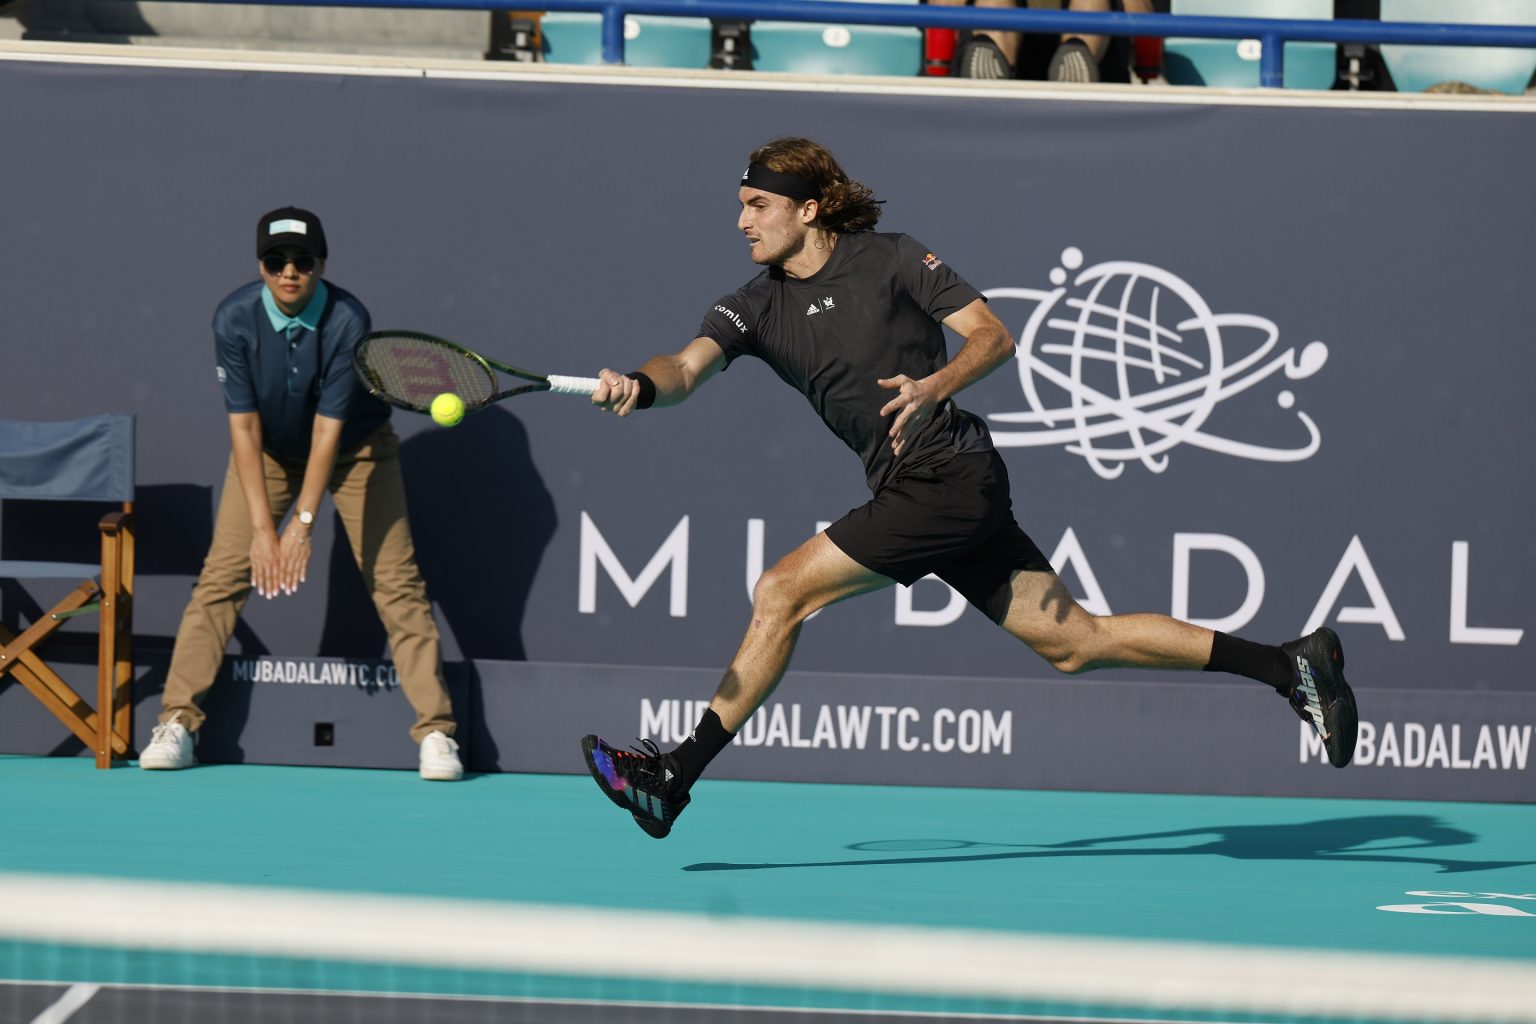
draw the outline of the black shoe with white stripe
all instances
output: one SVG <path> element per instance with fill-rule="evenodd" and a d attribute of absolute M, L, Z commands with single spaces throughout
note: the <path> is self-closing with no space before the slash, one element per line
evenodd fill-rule
<path fill-rule="evenodd" d="M 603 792 L 618 806 L 630 812 L 637 825 L 653 838 L 664 838 L 670 833 L 673 823 L 690 801 L 688 793 L 680 790 L 681 781 L 671 755 L 662 754 L 653 741 L 641 740 L 644 749 L 620 750 L 610 746 L 593 734 L 582 738 L 582 750 L 590 772 Z"/>
<path fill-rule="evenodd" d="M 1074 38 L 1063 42 L 1054 53 L 1047 68 L 1047 81 L 1085 84 L 1100 82 L 1099 66 L 1087 44 L 1081 40 Z"/>
<path fill-rule="evenodd" d="M 983 35 L 966 41 L 960 48 L 955 61 L 958 77 L 987 80 L 1006 80 L 1014 78 L 1014 69 L 995 42 Z"/>
<path fill-rule="evenodd" d="M 1302 720 L 1312 725 L 1323 740 L 1331 765 L 1341 768 L 1349 764 L 1354 754 L 1358 730 L 1358 718 L 1354 696 L 1344 677 L 1344 658 L 1339 638 L 1330 628 L 1322 627 L 1305 637 L 1280 646 L 1290 660 L 1293 678 L 1288 698 L 1292 708 Z"/>

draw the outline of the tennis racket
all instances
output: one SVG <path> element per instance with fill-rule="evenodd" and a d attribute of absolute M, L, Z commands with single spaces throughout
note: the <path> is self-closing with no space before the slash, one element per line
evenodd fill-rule
<path fill-rule="evenodd" d="M 451 392 L 463 400 L 466 412 L 478 411 L 497 401 L 526 393 L 546 391 L 562 394 L 589 396 L 601 385 L 597 378 L 539 374 L 491 359 L 450 341 L 427 334 L 408 331 L 386 331 L 367 334 L 354 347 L 351 358 L 354 371 L 371 394 L 395 406 L 417 413 L 429 413 L 434 397 Z M 522 382 L 507 388 L 499 388 L 497 371 Z"/>

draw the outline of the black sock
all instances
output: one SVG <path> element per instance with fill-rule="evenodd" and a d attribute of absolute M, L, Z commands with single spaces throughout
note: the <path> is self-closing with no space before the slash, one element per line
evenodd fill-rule
<path fill-rule="evenodd" d="M 680 791 L 687 791 L 700 776 L 709 763 L 731 742 L 735 734 L 727 731 L 718 715 L 711 709 L 707 708 L 690 736 L 671 752 L 681 778 Z"/>
<path fill-rule="evenodd" d="M 1224 672 L 1239 675 L 1269 684 L 1283 695 L 1289 694 L 1292 682 L 1291 661 L 1279 647 L 1252 642 L 1220 632 L 1215 632 L 1210 659 L 1204 670 Z"/>

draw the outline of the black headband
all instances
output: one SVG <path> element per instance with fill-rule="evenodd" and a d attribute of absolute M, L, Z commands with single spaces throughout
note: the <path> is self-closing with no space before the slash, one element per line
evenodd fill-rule
<path fill-rule="evenodd" d="M 775 171 L 760 163 L 754 162 L 749 164 L 741 179 L 741 185 L 784 196 L 800 201 L 811 200 L 820 201 L 822 197 L 821 190 L 817 185 L 808 179 L 795 174 Z"/>

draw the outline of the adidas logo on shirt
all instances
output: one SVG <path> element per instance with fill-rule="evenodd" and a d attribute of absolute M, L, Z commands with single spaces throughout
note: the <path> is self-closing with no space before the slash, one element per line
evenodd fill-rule
<path fill-rule="evenodd" d="M 806 312 L 808 316 L 821 312 L 821 308 L 816 303 L 812 303 L 808 307 Z"/>

